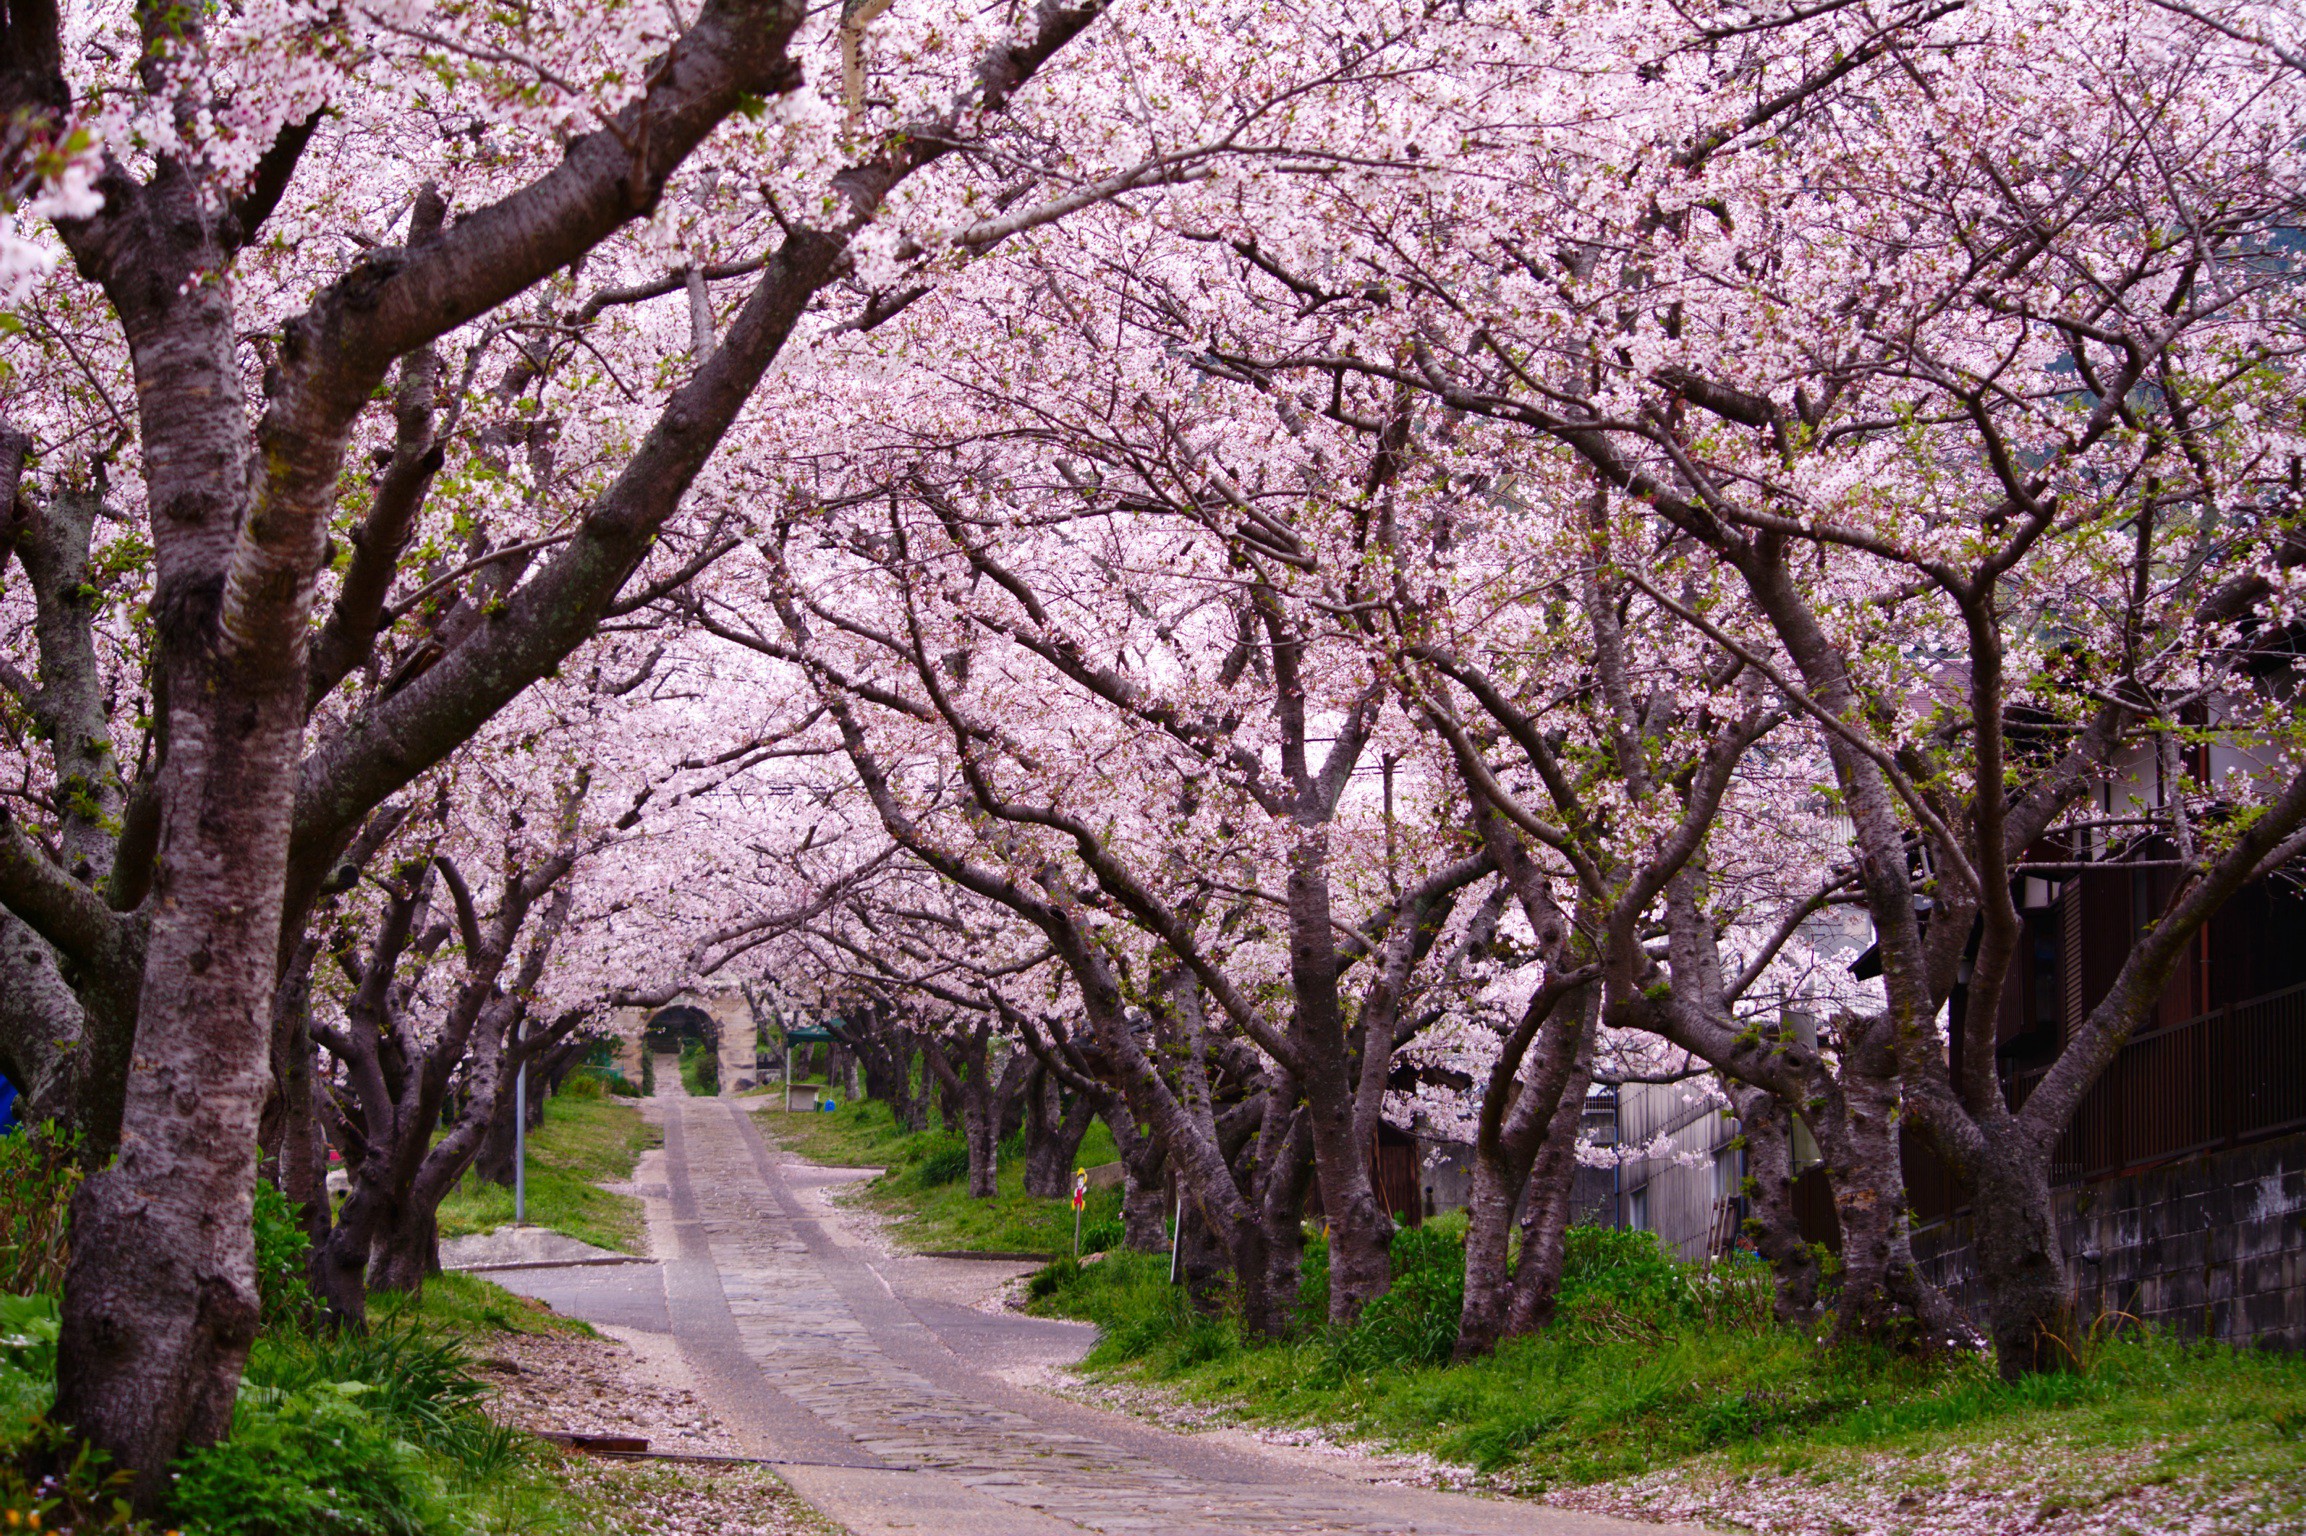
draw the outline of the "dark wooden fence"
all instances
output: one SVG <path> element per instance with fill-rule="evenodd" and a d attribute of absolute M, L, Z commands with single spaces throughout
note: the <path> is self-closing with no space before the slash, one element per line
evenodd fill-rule
<path fill-rule="evenodd" d="M 2067 1185 L 2125 1176 L 2212 1151 L 2234 1148 L 2306 1129 L 2306 983 L 2245 999 L 2180 1022 L 2135 1034 L 2086 1094 L 2053 1153 L 2053 1183 Z M 1909 1129 L 1901 1140 L 1909 1200 L 1918 1225 L 1927 1226 L 1966 1208 L 1968 1196 L 1925 1138 Z M 1839 1235 L 1823 1168 L 1810 1168 L 1796 1184 L 1796 1206 L 1805 1238 L 1838 1247 Z M 2012 1074 L 2006 1089 L 2013 1108 L 2022 1105 L 2049 1070 L 2044 1066 Z"/>
<path fill-rule="evenodd" d="M 2306 983 L 2240 1002 L 2133 1036 L 2084 1097 L 2052 1157 L 2057 1183 L 2102 1179 L 2306 1128 Z M 2014 1107 L 2023 1103 L 2047 1072 L 2045 1067 L 2014 1075 L 2009 1095 Z"/>

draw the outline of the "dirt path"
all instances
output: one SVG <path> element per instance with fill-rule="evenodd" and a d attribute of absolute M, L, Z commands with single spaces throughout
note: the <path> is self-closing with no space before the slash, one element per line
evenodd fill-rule
<path fill-rule="evenodd" d="M 1139 1536 L 1661 1536 L 1666 1528 L 1552 1508 L 1373 1484 L 1235 1441 L 1183 1435 L 1015 1384 L 1080 1357 L 1094 1340 L 1092 1329 L 969 1306 L 1011 1272 L 988 1265 L 890 1254 L 831 1212 L 824 1196 L 859 1174 L 814 1166 L 767 1144 L 735 1101 L 687 1099 L 674 1072 L 658 1072 L 664 1145 L 637 1178 L 649 1208 L 654 1265 L 514 1272 L 495 1277 L 576 1317 L 673 1343 L 677 1366 L 744 1454 L 772 1461 L 803 1498 L 859 1536 L 1075 1536 L 1084 1531 Z"/>

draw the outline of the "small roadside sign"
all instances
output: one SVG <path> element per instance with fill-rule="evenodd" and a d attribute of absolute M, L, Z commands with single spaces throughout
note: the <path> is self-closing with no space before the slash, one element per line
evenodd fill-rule
<path fill-rule="evenodd" d="M 1080 1258 L 1082 1222 L 1088 1187 L 1086 1168 L 1077 1167 L 1074 1173 L 1071 1201 L 1075 1216 L 1073 1255 L 1077 1264 Z"/>

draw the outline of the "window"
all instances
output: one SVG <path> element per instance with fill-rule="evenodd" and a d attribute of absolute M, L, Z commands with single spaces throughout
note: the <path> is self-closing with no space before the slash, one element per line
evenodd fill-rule
<path fill-rule="evenodd" d="M 1646 1230 L 1650 1229 L 1649 1212 L 1649 1189 L 1645 1186 L 1631 1193 L 1629 1204 L 1629 1224 L 1633 1229 Z"/>

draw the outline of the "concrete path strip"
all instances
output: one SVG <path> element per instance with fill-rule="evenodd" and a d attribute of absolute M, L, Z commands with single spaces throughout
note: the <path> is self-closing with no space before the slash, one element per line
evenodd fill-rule
<path fill-rule="evenodd" d="M 774 1462 L 795 1491 L 858 1536 L 1429 1536 L 1698 1536 L 1693 1532 L 1539 1505 L 1371 1484 L 1213 1438 L 1173 1434 L 1130 1418 L 1010 1385 L 996 1373 L 1075 1362 L 1095 1341 L 1092 1328 L 957 1306 L 954 1271 L 983 1286 L 985 1263 L 879 1254 L 849 1243 L 802 1198 L 811 1187 L 848 1180 L 768 1146 L 739 1104 L 685 1098 L 676 1073 L 658 1072 L 665 1185 L 646 1192 L 660 1263 L 648 1269 L 538 1268 L 507 1274 L 501 1282 L 593 1322 L 669 1332 L 719 1415 L 736 1429 L 748 1455 Z"/>

